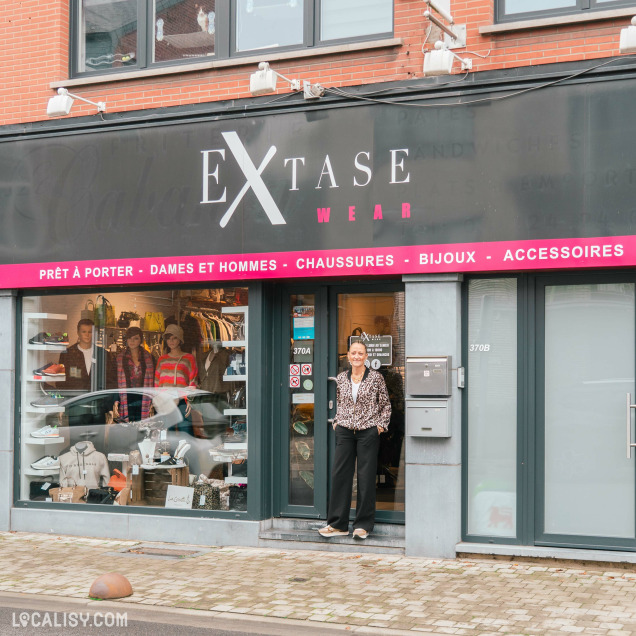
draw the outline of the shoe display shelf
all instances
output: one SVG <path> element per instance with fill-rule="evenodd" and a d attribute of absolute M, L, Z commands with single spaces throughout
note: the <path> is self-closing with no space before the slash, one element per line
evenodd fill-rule
<path fill-rule="evenodd" d="M 30 435 L 47 424 L 52 424 L 51 420 L 64 412 L 64 407 L 56 405 L 46 406 L 33 406 L 31 402 L 44 396 L 47 390 L 56 389 L 45 389 L 45 384 L 55 387 L 56 383 L 63 382 L 65 376 L 53 376 L 37 375 L 33 372 L 47 363 L 56 363 L 61 352 L 65 351 L 65 346 L 45 344 L 31 344 L 29 339 L 41 332 L 55 332 L 66 326 L 67 314 L 31 312 L 23 314 L 22 329 L 21 402 L 21 472 L 22 480 L 21 487 L 22 497 L 28 499 L 29 483 L 33 478 L 50 479 L 56 480 L 59 474 L 59 469 L 36 470 L 30 465 L 45 455 L 58 456 L 63 448 L 68 445 L 64 436 L 43 438 L 35 438 Z"/>
<path fill-rule="evenodd" d="M 247 459 L 247 435 L 241 442 L 225 442 L 223 451 L 215 453 L 215 461 L 220 461 L 228 465 L 228 475 L 225 479 L 226 483 L 235 484 L 247 484 L 247 476 L 237 477 L 232 475 L 233 460 L 239 455 L 243 458 Z M 248 332 L 248 306 L 230 306 L 220 308 L 223 314 L 242 315 L 243 319 L 243 340 L 236 340 L 222 341 L 222 346 L 226 348 L 243 349 L 245 368 L 249 368 L 247 352 Z M 248 386 L 247 373 L 243 374 L 225 374 L 222 379 L 227 382 L 245 383 L 245 405 L 248 405 Z M 230 418 L 231 424 L 239 418 L 247 419 L 247 408 L 227 408 L 222 412 Z"/>

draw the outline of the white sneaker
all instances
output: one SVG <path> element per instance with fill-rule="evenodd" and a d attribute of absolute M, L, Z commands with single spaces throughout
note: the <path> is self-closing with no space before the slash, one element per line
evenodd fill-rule
<path fill-rule="evenodd" d="M 57 426 L 46 425 L 38 430 L 30 433 L 31 437 L 38 438 L 55 438 L 59 437 L 59 432 Z"/>
<path fill-rule="evenodd" d="M 38 470 L 59 470 L 60 466 L 59 458 L 52 456 L 45 456 L 30 465 L 32 468 Z"/>
<path fill-rule="evenodd" d="M 180 462 L 183 462 L 186 453 L 190 450 L 191 446 L 190 444 L 186 443 L 185 444 L 179 447 L 175 453 L 174 458 Z"/>
<path fill-rule="evenodd" d="M 187 443 L 186 439 L 181 439 L 178 444 L 175 450 L 174 456 L 175 458 L 179 456 L 181 450 Z"/>

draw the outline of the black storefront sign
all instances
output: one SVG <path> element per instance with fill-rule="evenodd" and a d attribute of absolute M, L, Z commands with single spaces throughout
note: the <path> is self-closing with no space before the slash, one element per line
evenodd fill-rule
<path fill-rule="evenodd" d="M 633 235 L 636 228 L 636 150 L 632 142 L 636 88 L 629 80 L 578 85 L 564 85 L 497 102 L 468 106 L 419 109 L 387 105 L 373 105 L 294 113 L 104 131 L 0 143 L 0 209 L 3 231 L 0 237 L 0 264 L 45 263 L 144 258 L 236 254 L 265 254 L 257 262 L 204 272 L 201 263 L 157 264 L 153 273 L 181 276 L 222 273 L 256 277 L 276 265 L 279 271 L 267 275 L 285 277 L 285 270 L 266 255 L 296 251 L 313 254 L 303 265 L 309 274 L 321 250 L 383 249 L 399 246 L 428 246 L 416 256 L 422 271 L 440 262 L 459 270 L 477 259 L 469 244 Z M 344 269 L 353 262 L 360 274 L 368 262 L 344 260 Z M 611 245 L 611 258 L 624 256 L 625 248 Z M 40 273 L 40 280 L 49 283 L 54 275 Z"/>

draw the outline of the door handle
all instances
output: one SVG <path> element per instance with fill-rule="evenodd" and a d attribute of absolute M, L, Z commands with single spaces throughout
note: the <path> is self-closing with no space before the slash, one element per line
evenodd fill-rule
<path fill-rule="evenodd" d="M 332 381 L 337 382 L 337 377 L 331 376 L 329 376 L 328 379 L 328 381 Z"/>
<path fill-rule="evenodd" d="M 626 398 L 627 398 L 626 421 L 626 429 L 627 451 L 627 459 L 631 459 L 631 448 L 636 447 L 636 443 L 632 443 L 631 436 L 631 409 L 636 409 L 636 404 L 632 404 L 631 395 L 630 393 L 627 393 Z"/>

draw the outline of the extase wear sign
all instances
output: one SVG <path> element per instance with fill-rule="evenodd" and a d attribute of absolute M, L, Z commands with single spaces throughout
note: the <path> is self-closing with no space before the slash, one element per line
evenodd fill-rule
<path fill-rule="evenodd" d="M 276 146 L 271 146 L 257 169 L 248 154 L 240 139 L 235 131 L 221 133 L 247 180 L 220 221 L 220 226 L 225 227 L 238 207 L 241 201 L 251 187 L 273 226 L 286 223 L 277 205 L 263 180 L 261 175 L 277 151 Z M 219 199 L 212 201 L 208 200 L 208 180 L 210 176 L 214 176 L 218 184 L 219 178 L 219 165 L 213 173 L 209 173 L 209 153 L 218 153 L 225 159 L 225 151 L 221 149 L 203 151 L 203 197 L 201 203 L 209 203 L 224 202 L 226 198 L 226 189 Z"/>

